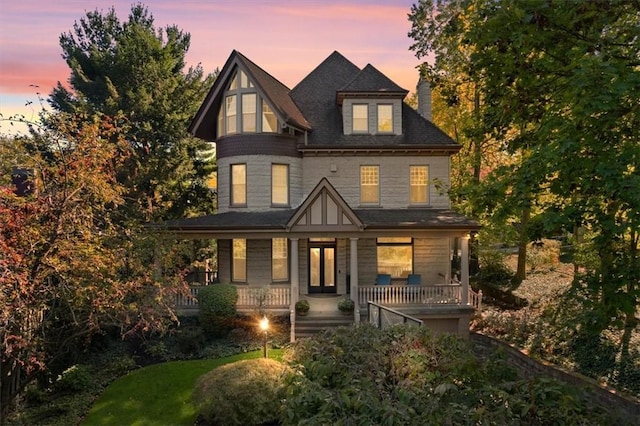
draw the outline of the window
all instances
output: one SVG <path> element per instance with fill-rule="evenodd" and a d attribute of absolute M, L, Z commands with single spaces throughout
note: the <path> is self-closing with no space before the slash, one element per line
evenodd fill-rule
<path fill-rule="evenodd" d="M 289 170 L 289 166 L 285 164 L 272 164 L 272 192 L 271 201 L 273 205 L 289 205 L 289 176 L 288 178 Z"/>
<path fill-rule="evenodd" d="M 377 107 L 377 131 L 380 133 L 393 133 L 393 105 L 387 104 L 378 104 Z"/>
<path fill-rule="evenodd" d="M 236 116 L 237 116 L 236 103 L 236 95 L 230 95 L 226 97 L 225 107 L 226 115 L 226 134 L 231 134 L 236 133 L 237 129 Z"/>
<path fill-rule="evenodd" d="M 391 237 L 387 238 L 377 238 L 377 273 L 382 274 L 389 274 L 394 278 L 405 278 L 414 271 L 412 266 L 413 256 L 413 242 L 411 237 Z"/>
<path fill-rule="evenodd" d="M 410 166 L 410 204 L 428 204 L 428 166 Z"/>
<path fill-rule="evenodd" d="M 230 202 L 231 206 L 246 206 L 247 202 L 246 195 L 246 164 L 232 164 L 231 167 L 231 181 Z"/>
<path fill-rule="evenodd" d="M 279 132 L 277 118 L 274 112 L 264 100 L 257 92 L 255 85 L 250 81 L 248 75 L 239 69 L 232 77 L 224 95 L 224 101 L 218 113 L 217 128 L 217 137 L 239 133 L 249 133 L 264 132 L 275 133 Z"/>
<path fill-rule="evenodd" d="M 274 238 L 272 241 L 272 281 L 288 281 L 288 240 L 285 238 Z"/>
<path fill-rule="evenodd" d="M 273 133 L 277 132 L 277 120 L 275 115 L 273 111 L 263 99 L 262 104 L 262 131 L 265 132 L 273 132 Z"/>
<path fill-rule="evenodd" d="M 256 118 L 257 120 L 256 111 L 256 95 L 257 94 L 253 93 L 248 94 L 242 94 L 242 132 L 256 132 Z"/>
<path fill-rule="evenodd" d="M 364 133 L 368 132 L 368 104 L 352 104 L 352 131 L 360 133 L 364 132 Z"/>
<path fill-rule="evenodd" d="M 361 204 L 379 204 L 379 166 L 361 166 L 360 171 L 361 195 Z"/>
<path fill-rule="evenodd" d="M 246 259 L 246 239 L 232 239 L 232 281 L 239 282 L 246 282 L 247 278 Z"/>

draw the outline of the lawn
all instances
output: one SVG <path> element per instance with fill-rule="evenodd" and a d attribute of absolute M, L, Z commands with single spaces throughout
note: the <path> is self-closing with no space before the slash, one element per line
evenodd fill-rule
<path fill-rule="evenodd" d="M 169 362 L 142 368 L 116 380 L 106 389 L 93 406 L 82 425 L 193 425 L 196 418 L 196 411 L 191 402 L 192 391 L 197 377 L 219 366 L 241 360 L 262 357 L 261 350 L 228 357 L 215 359 Z M 283 350 L 269 350 L 270 358 L 281 359 Z"/>

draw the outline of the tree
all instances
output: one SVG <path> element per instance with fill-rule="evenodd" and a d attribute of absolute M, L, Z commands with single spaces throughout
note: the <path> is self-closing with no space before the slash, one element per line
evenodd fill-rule
<path fill-rule="evenodd" d="M 2 185 L 0 189 L 0 323 L 1 358 L 0 395 L 3 415 L 12 397 L 39 372 L 52 365 L 69 366 L 60 361 L 69 361 L 86 347 L 92 336 L 110 327 L 117 327 L 123 335 L 162 329 L 173 316 L 170 306 L 174 293 L 180 290 L 180 276 L 175 274 L 159 280 L 150 266 L 154 255 L 161 256 L 164 245 L 143 231 L 142 226 L 121 225 L 117 219 L 117 207 L 123 203 L 124 187 L 117 182 L 117 170 L 128 158 L 131 148 L 121 133 L 123 120 L 117 118 L 76 116 L 60 113 L 49 119 L 49 129 L 13 140 L 13 146 L 24 162 L 22 166 L 32 172 L 34 192 L 20 196 L 15 194 L 12 186 Z M 16 151 L 0 150 L 0 165 L 10 164 L 15 158 Z"/>
<path fill-rule="evenodd" d="M 128 120 L 127 142 L 133 147 L 130 155 L 118 170 L 118 181 L 125 186 L 123 210 L 124 216 L 135 220 L 155 221 L 213 212 L 213 195 L 206 184 L 213 170 L 210 149 L 207 144 L 189 136 L 185 130 L 214 79 L 213 75 L 204 76 L 201 66 L 191 67 L 185 72 L 185 57 L 190 45 L 190 35 L 171 25 L 163 29 L 155 29 L 154 19 L 145 6 L 138 4 L 133 6 L 127 22 L 120 22 L 113 8 L 105 13 L 92 11 L 75 23 L 72 31 L 61 34 L 60 41 L 64 58 L 71 70 L 69 81 L 70 91 L 60 81 L 48 100 L 56 111 L 99 113 L 112 117 L 121 114 Z"/>
<path fill-rule="evenodd" d="M 597 261 L 580 266 L 585 273 L 577 276 L 574 284 L 577 297 L 582 298 L 586 316 L 581 332 L 598 333 L 610 326 L 636 326 L 635 312 L 640 300 L 640 262 L 638 255 L 640 227 L 640 89 L 640 2 L 628 0 L 583 1 L 578 4 L 559 0 L 536 2 L 521 0 L 496 1 L 469 0 L 445 4 L 469 11 L 467 24 L 453 29 L 471 52 L 470 67 L 483 77 L 482 96 L 487 105 L 481 121 L 484 131 L 503 141 L 508 152 L 519 155 L 516 166 L 499 168 L 489 176 L 499 194 L 516 200 L 521 208 L 534 208 L 539 212 L 540 232 L 588 230 L 592 237 L 582 243 L 591 245 Z"/>

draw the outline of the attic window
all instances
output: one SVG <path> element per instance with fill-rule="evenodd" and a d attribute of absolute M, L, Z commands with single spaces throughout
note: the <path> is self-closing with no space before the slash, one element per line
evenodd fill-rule
<path fill-rule="evenodd" d="M 218 116 L 217 125 L 217 137 L 239 133 L 275 133 L 279 131 L 278 121 L 273 109 L 267 103 L 257 91 L 255 86 L 246 73 L 238 69 L 232 76 L 225 92 Z"/>
<path fill-rule="evenodd" d="M 393 132 L 393 105 L 389 104 L 377 104 L 377 129 L 378 133 L 389 133 Z"/>
<path fill-rule="evenodd" d="M 352 109 L 353 118 L 352 130 L 355 133 L 367 133 L 369 129 L 368 128 L 368 104 L 353 104 Z"/>

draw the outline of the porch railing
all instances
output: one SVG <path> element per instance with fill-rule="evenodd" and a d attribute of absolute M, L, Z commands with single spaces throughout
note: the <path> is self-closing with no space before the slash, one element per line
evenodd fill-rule
<path fill-rule="evenodd" d="M 288 286 L 252 287 L 237 286 L 238 294 L 238 300 L 236 306 L 239 308 L 257 308 L 261 307 L 270 308 L 289 308 L 290 304 L 290 289 Z M 190 286 L 188 294 L 178 294 L 176 297 L 176 307 L 183 308 L 197 308 L 198 304 L 197 298 L 199 291 L 208 286 Z"/>
<path fill-rule="evenodd" d="M 457 284 L 440 284 L 436 285 L 414 286 L 365 286 L 359 287 L 359 301 L 361 305 L 366 305 L 368 301 L 384 305 L 441 304 L 459 304 L 461 300 L 461 285 Z"/>

